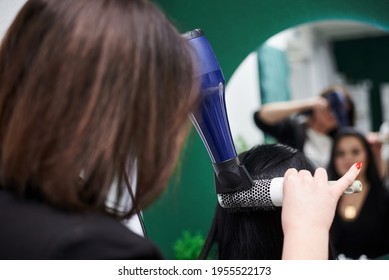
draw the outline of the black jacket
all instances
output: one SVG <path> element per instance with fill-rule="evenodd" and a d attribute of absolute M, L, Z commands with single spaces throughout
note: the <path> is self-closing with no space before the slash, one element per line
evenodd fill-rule
<path fill-rule="evenodd" d="M 292 147 L 301 151 L 303 151 L 304 146 L 306 139 L 306 132 L 307 128 L 302 116 L 291 117 L 281 121 L 276 124 L 272 125 L 265 124 L 258 116 L 258 112 L 255 112 L 253 116 L 256 126 L 265 133 L 275 138 L 278 142 Z"/>
<path fill-rule="evenodd" d="M 360 212 L 354 221 L 346 221 L 341 217 L 337 211 L 330 231 L 332 240 L 337 254 L 343 254 L 348 258 L 357 259 L 364 255 L 370 259 L 381 258 L 389 253 L 389 194 L 382 186 L 373 186 L 367 195 L 366 199 Z"/>
<path fill-rule="evenodd" d="M 162 255 L 151 242 L 133 233 L 120 222 L 105 214 L 84 214 L 63 211 L 52 207 L 40 201 L 17 198 L 15 195 L 0 189 L 0 259 L 23 259 L 27 260 L 36 259 L 161 259 Z"/>

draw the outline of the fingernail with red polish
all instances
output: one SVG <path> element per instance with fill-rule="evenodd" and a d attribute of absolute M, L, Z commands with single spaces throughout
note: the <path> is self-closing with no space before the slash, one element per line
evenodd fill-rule
<path fill-rule="evenodd" d="M 359 170 L 361 168 L 362 164 L 362 162 L 357 162 L 356 164 L 356 168 Z"/>

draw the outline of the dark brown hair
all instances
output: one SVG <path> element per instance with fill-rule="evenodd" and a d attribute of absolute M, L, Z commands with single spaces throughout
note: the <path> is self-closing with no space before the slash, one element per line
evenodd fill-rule
<path fill-rule="evenodd" d="M 188 114 L 196 104 L 197 92 L 190 50 L 185 41 L 159 9 L 147 0 L 28 0 L 19 13 L 4 38 L 0 51 L 0 170 L 1 186 L 23 195 L 34 193 L 49 203 L 65 208 L 80 211 L 105 211 L 105 201 L 110 187 L 115 183 L 122 187 L 123 173 L 137 166 L 137 203 L 140 208 L 147 207 L 164 188 L 175 166 L 182 145 L 189 129 Z M 116 197 L 118 202 L 124 190 L 120 187 Z M 79 179 L 82 172 L 84 179 Z"/>

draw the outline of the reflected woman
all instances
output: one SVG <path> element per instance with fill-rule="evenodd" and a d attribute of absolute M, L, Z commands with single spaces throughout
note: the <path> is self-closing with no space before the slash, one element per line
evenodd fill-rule
<path fill-rule="evenodd" d="M 342 196 L 339 201 L 334 221 L 331 230 L 331 237 L 337 254 L 347 258 L 355 259 L 366 258 L 372 259 L 377 258 L 389 253 L 389 193 L 384 187 L 379 175 L 374 155 L 368 142 L 365 136 L 353 128 L 341 129 L 335 137 L 328 169 L 329 180 L 335 180 L 342 176 L 354 162 L 358 161 L 363 163 L 362 167 L 357 179 L 361 181 L 363 186 L 363 192 L 348 196 Z"/>

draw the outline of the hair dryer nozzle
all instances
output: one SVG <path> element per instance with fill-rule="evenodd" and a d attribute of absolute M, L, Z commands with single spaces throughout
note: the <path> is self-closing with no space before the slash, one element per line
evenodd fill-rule
<path fill-rule="evenodd" d="M 246 190 L 252 187 L 254 183 L 251 177 L 247 171 L 244 165 L 239 162 L 239 158 L 237 157 L 230 160 L 217 164 L 212 164 L 215 172 L 215 187 L 218 194 L 235 192 L 236 191 Z"/>

